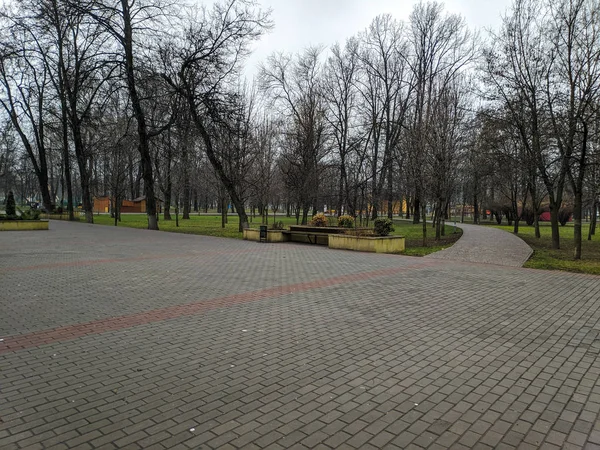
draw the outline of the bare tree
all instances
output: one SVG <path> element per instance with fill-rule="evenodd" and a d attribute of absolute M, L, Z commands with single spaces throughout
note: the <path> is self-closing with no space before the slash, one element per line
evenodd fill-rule
<path fill-rule="evenodd" d="M 547 10 L 539 0 L 516 0 L 511 14 L 505 18 L 500 33 L 492 37 L 492 46 L 485 51 L 484 84 L 493 88 L 488 93 L 488 98 L 500 102 L 510 115 L 512 124 L 518 131 L 522 143 L 530 159 L 535 162 L 547 192 L 551 217 L 552 245 L 555 249 L 560 248 L 558 213 L 562 203 L 568 168 L 568 158 L 552 145 L 549 120 L 550 110 L 547 93 L 547 80 L 551 79 L 552 61 L 546 32 Z"/>
<path fill-rule="evenodd" d="M 2 32 L 9 38 L 10 42 L 0 42 L 0 104 L 10 119 L 31 161 L 33 169 L 37 178 L 44 208 L 48 211 L 52 211 L 54 205 L 49 187 L 48 138 L 46 131 L 47 114 L 46 103 L 51 87 L 51 83 L 47 68 L 40 60 L 40 56 L 31 42 L 29 33 L 18 26 L 11 22 L 2 28 Z"/>
<path fill-rule="evenodd" d="M 548 36 L 552 41 L 552 72 L 548 73 L 546 88 L 553 135 L 564 163 L 574 196 L 574 259 L 581 259 L 583 202 L 584 183 L 588 162 L 590 130 L 597 115 L 600 98 L 600 4 L 594 0 L 572 0 L 562 1 L 550 0 L 551 28 Z"/>
<path fill-rule="evenodd" d="M 428 182 L 424 171 L 427 167 L 425 163 L 427 159 L 427 137 L 433 124 L 437 93 L 445 95 L 455 82 L 458 75 L 469 67 L 476 55 L 475 39 L 467 28 L 463 18 L 457 15 L 443 15 L 443 5 L 435 2 L 425 4 L 419 3 L 411 13 L 409 39 L 411 44 L 412 54 L 410 64 L 414 79 L 414 98 L 408 130 L 410 146 L 408 169 L 414 185 L 415 223 L 419 222 L 419 208 L 423 224 L 423 242 L 425 246 L 427 230 L 425 217 Z M 430 172 L 429 176 L 437 176 Z"/>
<path fill-rule="evenodd" d="M 355 216 L 356 206 L 351 196 L 348 176 L 348 160 L 352 142 L 351 137 L 358 124 L 355 117 L 358 98 L 358 90 L 356 86 L 358 67 L 358 49 L 359 41 L 355 38 L 350 38 L 342 49 L 337 43 L 331 49 L 331 55 L 327 62 L 323 93 L 326 100 L 327 111 L 326 118 L 331 130 L 339 160 L 339 170 L 340 176 L 336 209 L 338 216 L 342 214 L 344 205 L 348 214 Z"/>
<path fill-rule="evenodd" d="M 358 82 L 363 102 L 363 121 L 368 130 L 370 154 L 371 215 L 373 219 L 377 217 L 386 179 L 388 190 L 388 215 L 392 214 L 394 153 L 399 145 L 413 86 L 412 77 L 408 63 L 408 43 L 405 38 L 403 25 L 387 14 L 375 18 L 365 33 L 360 36 L 361 45 L 359 50 L 360 72 Z"/>
<path fill-rule="evenodd" d="M 141 95 L 141 78 L 154 76 L 152 61 L 158 57 L 152 53 L 156 49 L 151 47 L 151 43 L 157 41 L 156 37 L 165 35 L 167 18 L 171 13 L 172 2 L 164 0 L 121 0 L 117 3 L 107 0 L 70 1 L 71 6 L 93 20 L 113 38 L 115 49 L 123 68 L 123 78 L 126 84 L 132 111 L 137 123 L 138 147 L 146 200 L 149 229 L 158 229 L 157 205 L 150 140 L 171 126 L 174 119 L 174 112 L 163 123 L 153 126 L 149 121 L 146 100 Z M 151 58 L 143 58 L 149 54 L 153 54 Z M 172 112 L 177 109 L 173 105 Z"/>
<path fill-rule="evenodd" d="M 232 125 L 231 117 L 235 115 L 238 104 L 236 98 L 235 85 L 238 79 L 242 61 L 249 52 L 250 44 L 270 28 L 269 11 L 265 12 L 256 9 L 254 2 L 243 0 L 228 0 L 214 4 L 212 10 L 191 10 L 188 16 L 183 36 L 163 47 L 164 78 L 183 97 L 189 111 L 191 119 L 203 142 L 206 155 L 231 199 L 234 205 L 240 220 L 240 231 L 248 226 L 248 220 L 240 188 L 227 172 L 224 162 L 217 153 L 215 137 Z"/>
<path fill-rule="evenodd" d="M 312 206 L 315 211 L 319 186 L 319 161 L 324 157 L 325 151 L 324 143 L 325 115 L 320 60 L 321 48 L 309 48 L 295 58 L 289 55 L 272 55 L 262 67 L 260 76 L 262 91 L 271 96 L 274 105 L 287 119 L 283 157 L 286 161 L 282 166 L 297 195 L 298 207 L 302 209 L 302 224 L 306 224 L 309 210 Z"/>

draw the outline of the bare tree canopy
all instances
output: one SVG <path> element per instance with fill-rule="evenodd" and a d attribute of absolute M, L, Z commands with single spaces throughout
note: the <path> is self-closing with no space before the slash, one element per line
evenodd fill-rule
<path fill-rule="evenodd" d="M 158 229 L 158 212 L 163 208 L 163 220 L 171 220 L 174 205 L 176 221 L 189 219 L 191 211 L 218 209 L 225 225 L 228 211 L 238 213 L 241 231 L 258 211 L 263 220 L 279 210 L 305 224 L 319 210 L 338 215 L 349 214 L 366 223 L 382 215 L 400 215 L 422 224 L 425 243 L 430 218 L 439 240 L 449 215 L 469 211 L 476 223 L 485 218 L 509 221 L 516 233 L 522 221 L 539 231 L 540 217 L 550 216 L 554 248 L 560 248 L 560 224 L 573 216 L 576 258 L 581 258 L 582 222 L 585 215 L 595 221 L 599 203 L 599 170 L 600 6 L 598 0 L 514 0 L 499 28 L 479 35 L 461 16 L 447 12 L 441 2 L 418 2 L 404 22 L 388 14 L 375 17 L 369 25 L 339 44 L 311 46 L 292 54 L 283 49 L 262 61 L 256 80 L 246 80 L 245 63 L 255 44 L 274 27 L 270 13 L 253 0 L 218 0 L 209 6 L 164 0 L 17 0 L 5 6 L 0 17 L 4 37 L 0 42 L 0 98 L 3 142 L 0 163 L 3 191 L 13 190 L 21 203 L 41 201 L 47 210 L 65 206 L 71 217 L 79 204 L 91 223 L 102 198 L 117 224 L 126 201 L 145 199 L 149 228 Z"/>

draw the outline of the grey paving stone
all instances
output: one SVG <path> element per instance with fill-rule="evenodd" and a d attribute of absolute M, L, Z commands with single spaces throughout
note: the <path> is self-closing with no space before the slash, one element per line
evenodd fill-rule
<path fill-rule="evenodd" d="M 458 228 L 462 229 L 463 235 L 453 246 L 444 250 L 428 255 L 426 258 L 443 259 L 479 263 L 504 265 L 502 266 L 522 267 L 534 251 L 520 238 L 503 230 L 496 229 L 491 227 L 467 224 L 457 224 Z"/>
<path fill-rule="evenodd" d="M 508 265 L 490 264 L 337 251 L 295 244 L 267 245 L 241 241 L 108 227 L 52 222 L 48 233 L 0 233 L 0 365 L 2 369 L 0 413 L 0 448 L 7 448 L 211 448 L 489 448 L 591 448 L 600 443 L 600 393 L 600 359 L 593 343 L 600 338 L 600 277 L 522 269 Z M 24 349 L 6 349 L 6 342 L 22 342 Z"/>

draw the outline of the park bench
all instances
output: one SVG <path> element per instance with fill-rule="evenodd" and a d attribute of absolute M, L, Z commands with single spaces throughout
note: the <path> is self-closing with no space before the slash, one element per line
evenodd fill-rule
<path fill-rule="evenodd" d="M 289 240 L 293 242 L 297 242 L 314 244 L 319 245 L 328 245 L 328 237 L 330 233 L 319 232 L 309 231 L 300 231 L 284 230 L 282 234 L 289 236 Z"/>
<path fill-rule="evenodd" d="M 291 242 L 296 242 L 307 243 L 319 245 L 328 245 L 329 237 L 330 234 L 342 234 L 347 230 L 337 227 L 316 227 L 308 225 L 291 225 L 288 230 L 282 232 L 289 237 Z"/>

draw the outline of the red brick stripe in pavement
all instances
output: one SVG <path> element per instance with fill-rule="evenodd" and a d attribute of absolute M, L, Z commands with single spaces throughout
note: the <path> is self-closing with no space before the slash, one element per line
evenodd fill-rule
<path fill-rule="evenodd" d="M 0 344 L 0 354 L 13 352 L 25 349 L 34 348 L 42 345 L 73 340 L 84 336 L 125 329 L 141 325 L 197 314 L 224 307 L 228 307 L 287 294 L 352 282 L 394 275 L 409 270 L 434 266 L 440 263 L 433 261 L 425 263 L 415 264 L 402 267 L 397 267 L 345 275 L 329 278 L 274 287 L 260 290 L 237 294 L 181 305 L 174 306 L 128 315 L 114 317 L 24 334 L 4 337 Z"/>

